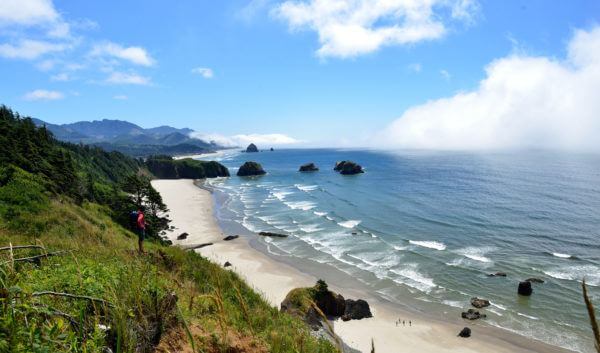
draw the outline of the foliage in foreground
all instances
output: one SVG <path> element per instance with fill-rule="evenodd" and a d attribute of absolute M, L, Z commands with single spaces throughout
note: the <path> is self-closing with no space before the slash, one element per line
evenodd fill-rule
<path fill-rule="evenodd" d="M 135 252 L 135 235 L 111 220 L 107 207 L 87 202 L 80 205 L 46 195 L 36 176 L 20 171 L 19 184 L 10 184 L 0 187 L 0 196 L 13 195 L 12 204 L 1 212 L 16 214 L 21 221 L 10 224 L 4 216 L 0 222 L 0 246 L 38 244 L 45 249 L 16 249 L 0 251 L 0 352 L 102 352 L 105 346 L 116 352 L 153 352 L 157 348 L 178 346 L 191 348 L 190 337 L 196 352 L 221 352 L 242 344 L 250 352 L 335 352 L 329 342 L 313 339 L 304 323 L 270 306 L 235 274 L 225 270 L 196 254 L 174 247 L 165 247 L 157 243 L 147 244 L 148 254 L 141 256 Z M 94 300 L 39 294 L 45 291 L 74 294 L 98 299 Z M 56 256 L 37 259 L 31 262 L 17 260 L 55 251 L 67 251 Z"/>

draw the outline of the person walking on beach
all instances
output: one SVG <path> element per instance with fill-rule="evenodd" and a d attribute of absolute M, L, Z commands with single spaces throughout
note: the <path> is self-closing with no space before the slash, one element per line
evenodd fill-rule
<path fill-rule="evenodd" d="M 137 212 L 137 220 L 136 222 L 138 238 L 138 250 L 140 254 L 143 254 L 144 252 L 143 246 L 143 242 L 146 236 L 146 226 L 145 217 L 142 209 L 140 207 Z"/>

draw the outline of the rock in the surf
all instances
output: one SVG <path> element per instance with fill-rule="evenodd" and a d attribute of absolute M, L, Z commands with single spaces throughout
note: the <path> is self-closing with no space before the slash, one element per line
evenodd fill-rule
<path fill-rule="evenodd" d="M 228 235 L 230 236 L 226 236 L 226 237 L 222 239 L 225 241 L 230 241 L 238 238 L 240 236 L 238 235 Z"/>
<path fill-rule="evenodd" d="M 459 332 L 458 336 L 460 337 L 467 338 L 471 336 L 471 329 L 467 327 L 465 327 Z"/>
<path fill-rule="evenodd" d="M 237 173 L 237 176 L 254 176 L 263 175 L 267 173 L 265 171 L 260 164 L 256 162 L 248 161 L 243 164 L 239 169 Z"/>
<path fill-rule="evenodd" d="M 224 267 L 229 267 L 233 265 L 228 261 L 227 260 L 224 264 Z"/>
<path fill-rule="evenodd" d="M 527 281 L 521 281 L 523 282 L 519 282 L 518 289 L 518 294 L 524 296 L 529 296 L 531 295 L 533 291 L 531 282 Z"/>
<path fill-rule="evenodd" d="M 487 316 L 484 314 L 482 314 L 478 311 L 473 309 L 469 309 L 465 312 L 462 312 L 461 315 L 462 319 L 475 320 L 482 318 L 484 318 Z"/>
<path fill-rule="evenodd" d="M 177 237 L 177 240 L 183 240 L 187 238 L 189 234 L 186 232 L 182 233 Z"/>
<path fill-rule="evenodd" d="M 314 172 L 319 170 L 319 168 L 313 163 L 308 163 L 301 165 L 299 169 L 300 172 Z"/>
<path fill-rule="evenodd" d="M 358 300 L 346 299 L 345 304 L 345 309 L 344 314 L 341 318 L 345 321 L 352 320 L 359 320 L 364 318 L 368 318 L 372 317 L 372 313 L 371 313 L 369 305 L 365 300 L 359 299 Z"/>
<path fill-rule="evenodd" d="M 259 232 L 258 234 L 262 236 L 273 237 L 282 237 L 280 238 L 288 237 L 288 235 L 279 233 L 267 232 Z"/>
<path fill-rule="evenodd" d="M 497 273 L 492 273 L 488 274 L 488 277 L 507 277 L 507 274 L 503 272 L 495 272 Z"/>
<path fill-rule="evenodd" d="M 341 161 L 336 163 L 334 170 L 339 172 L 340 174 L 345 175 L 352 175 L 357 174 L 364 173 L 364 171 L 362 167 L 358 164 L 354 162 L 350 161 Z"/>
<path fill-rule="evenodd" d="M 471 298 L 471 305 L 477 308 L 481 308 L 485 307 L 490 306 L 490 304 L 489 300 L 488 300 L 475 297 L 473 298 Z"/>
<path fill-rule="evenodd" d="M 545 281 L 539 278 L 529 278 L 524 281 L 528 282 L 541 284 L 545 282 Z"/>
<path fill-rule="evenodd" d="M 250 143 L 247 147 L 246 152 L 249 153 L 259 152 L 259 151 L 256 145 L 252 143 Z"/>

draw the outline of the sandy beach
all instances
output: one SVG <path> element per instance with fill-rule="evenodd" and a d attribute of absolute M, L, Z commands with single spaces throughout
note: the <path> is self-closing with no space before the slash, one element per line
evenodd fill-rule
<path fill-rule="evenodd" d="M 340 320 L 334 322 L 335 332 L 351 347 L 364 352 L 370 352 L 371 339 L 374 339 L 377 353 L 410 352 L 458 352 L 465 353 L 488 352 L 569 352 L 565 350 L 479 323 L 471 323 L 463 322 L 449 323 L 427 318 L 405 310 L 365 293 L 358 293 L 335 283 L 330 283 L 331 288 L 348 297 L 359 296 L 369 301 L 374 318 L 344 322 Z M 169 235 L 174 244 L 185 246 L 210 242 L 215 244 L 196 250 L 201 254 L 218 263 L 231 262 L 233 269 L 274 306 L 278 306 L 290 290 L 297 287 L 312 286 L 318 278 L 308 273 L 304 273 L 286 263 L 281 262 L 251 246 L 248 238 L 243 236 L 232 241 L 221 240 L 227 235 L 222 232 L 214 216 L 214 200 L 210 192 L 195 185 L 192 180 L 156 180 L 151 183 L 161 194 L 170 211 L 172 224 L 176 228 Z M 465 325 L 473 329 L 473 336 L 467 340 L 456 335 Z M 413 321 L 412 326 L 396 326 L 395 321 L 400 318 Z M 186 240 L 179 241 L 175 238 L 182 232 L 190 233 Z"/>

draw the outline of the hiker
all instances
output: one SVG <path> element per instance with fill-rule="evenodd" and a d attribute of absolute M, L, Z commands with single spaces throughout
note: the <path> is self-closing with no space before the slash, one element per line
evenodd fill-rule
<path fill-rule="evenodd" d="M 137 212 L 137 220 L 136 222 L 138 238 L 138 250 L 140 254 L 144 254 L 143 244 L 146 234 L 145 232 L 146 228 L 145 216 L 141 208 L 139 208 Z"/>

